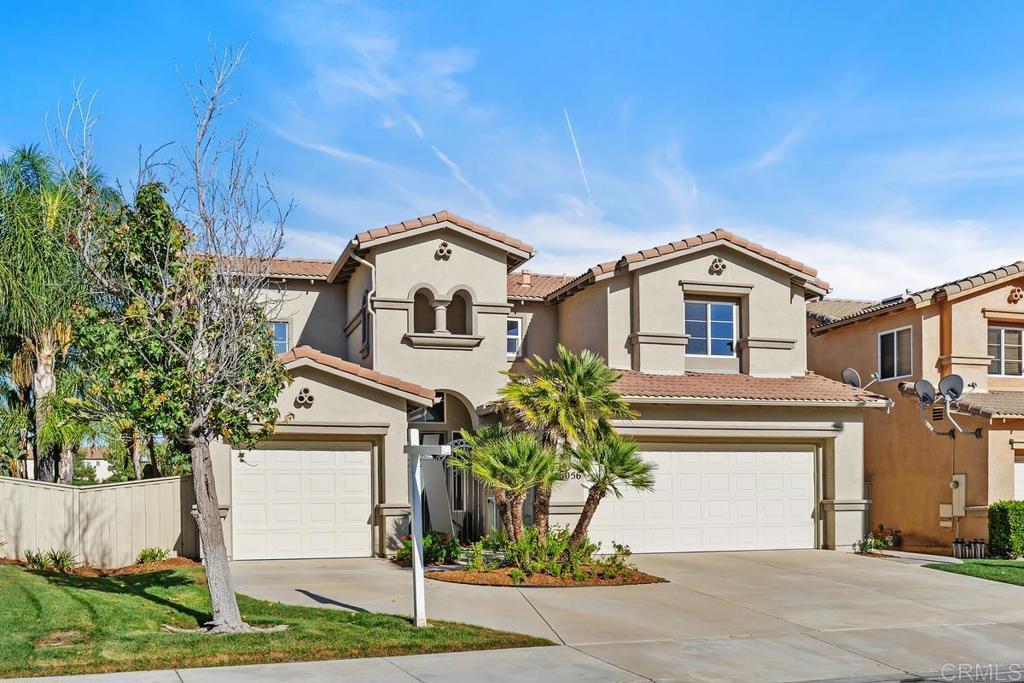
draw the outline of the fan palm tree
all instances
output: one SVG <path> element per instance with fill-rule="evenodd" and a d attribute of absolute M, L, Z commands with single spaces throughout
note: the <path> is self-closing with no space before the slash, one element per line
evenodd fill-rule
<path fill-rule="evenodd" d="M 543 443 L 535 432 L 517 432 L 494 438 L 495 432 L 490 432 L 488 439 L 481 439 L 468 457 L 456 456 L 455 464 L 468 470 L 482 482 L 504 498 L 508 513 L 503 513 L 507 533 L 512 540 L 518 540 L 523 532 L 523 504 L 531 489 L 546 481 L 550 481 L 561 465 L 553 449 Z"/>
<path fill-rule="evenodd" d="M 620 373 L 608 367 L 603 358 L 588 350 L 575 354 L 559 344 L 554 359 L 546 360 L 536 356 L 526 361 L 530 372 L 526 374 L 507 373 L 510 381 L 499 392 L 503 401 L 503 407 L 520 425 L 538 432 L 545 444 L 559 451 L 612 434 L 611 419 L 636 416 L 629 404 L 614 388 Z M 538 486 L 534 494 L 534 525 L 543 535 L 547 532 L 551 489 L 555 482 Z"/>
<path fill-rule="evenodd" d="M 56 387 L 59 364 L 71 341 L 71 318 L 73 307 L 85 294 L 84 279 L 68 237 L 76 212 L 77 199 L 71 185 L 58 174 L 49 159 L 34 146 L 16 148 L 8 157 L 0 160 L 0 331 L 19 338 L 32 366 L 32 400 L 34 412 L 34 439 L 44 430 L 47 399 Z M 36 478 L 55 480 L 59 454 L 51 448 L 46 453 L 36 449 Z"/>
<path fill-rule="evenodd" d="M 571 537 L 571 543 L 576 546 L 585 538 L 591 522 L 601 501 L 611 492 L 618 498 L 622 498 L 622 489 L 627 487 L 643 491 L 651 491 L 654 486 L 654 472 L 656 465 L 643 459 L 637 451 L 636 443 L 615 434 L 593 441 L 584 442 L 572 449 L 569 461 L 573 470 L 578 473 L 589 490 L 583 509 Z"/>

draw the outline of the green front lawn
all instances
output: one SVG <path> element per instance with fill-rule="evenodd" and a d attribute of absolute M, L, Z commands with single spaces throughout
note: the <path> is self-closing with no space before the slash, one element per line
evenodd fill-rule
<path fill-rule="evenodd" d="M 430 628 L 415 629 L 407 619 L 385 615 L 289 606 L 238 596 L 244 618 L 252 625 L 289 624 L 285 632 L 235 635 L 175 634 L 159 630 L 163 623 L 190 629 L 208 620 L 209 601 L 201 568 L 192 567 L 126 576 L 94 578 L 30 571 L 14 566 L 0 566 L 0 677 L 32 676 L 382 656 L 547 645 L 549 641 L 462 624 L 434 622 Z"/>
<path fill-rule="evenodd" d="M 1017 585 L 1024 586 L 1024 561 L 1004 560 L 966 560 L 961 564 L 940 563 L 924 565 L 929 568 L 959 574 Z"/>

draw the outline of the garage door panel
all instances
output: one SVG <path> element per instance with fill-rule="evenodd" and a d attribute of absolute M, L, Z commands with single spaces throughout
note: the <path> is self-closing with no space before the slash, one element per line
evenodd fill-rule
<path fill-rule="evenodd" d="M 602 503 L 591 526 L 591 537 L 609 550 L 612 541 L 627 544 L 637 553 L 743 549 L 810 548 L 814 543 L 814 505 L 813 450 L 795 447 L 791 450 L 779 449 L 650 451 L 641 453 L 644 458 L 659 465 L 653 492 L 626 491 L 623 499 L 608 498 Z"/>
<path fill-rule="evenodd" d="M 233 485 L 232 520 L 235 559 L 277 559 L 367 556 L 371 554 L 370 524 L 371 514 L 370 456 L 369 449 L 282 449 L 252 451 L 247 454 L 245 463 L 233 462 Z"/>

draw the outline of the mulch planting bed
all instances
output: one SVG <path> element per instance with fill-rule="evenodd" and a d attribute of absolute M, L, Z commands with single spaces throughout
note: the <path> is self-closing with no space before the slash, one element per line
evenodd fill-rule
<path fill-rule="evenodd" d="M 162 561 L 144 564 L 135 564 L 117 568 L 98 568 L 87 566 L 78 566 L 66 573 L 78 576 L 92 578 L 141 574 L 173 569 L 190 566 L 200 566 L 202 564 L 190 559 L 181 557 L 175 557 Z M 21 560 L 8 558 L 0 558 L 0 566 L 5 565 L 28 566 L 25 562 Z"/>
<path fill-rule="evenodd" d="M 637 570 L 628 571 L 615 578 L 595 577 L 579 581 L 569 577 L 558 578 L 544 574 L 534 574 L 526 577 L 524 582 L 515 582 L 510 575 L 512 568 L 500 568 L 493 570 L 472 571 L 468 570 L 449 570 L 427 571 L 426 578 L 453 583 L 493 586 L 522 587 L 581 587 L 635 585 L 667 582 L 666 580 Z"/>

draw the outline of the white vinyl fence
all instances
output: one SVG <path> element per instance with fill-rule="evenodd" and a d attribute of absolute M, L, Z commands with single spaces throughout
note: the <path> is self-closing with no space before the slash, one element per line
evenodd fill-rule
<path fill-rule="evenodd" d="M 0 556 L 23 558 L 26 551 L 64 549 L 74 554 L 79 562 L 98 567 L 118 567 L 133 564 L 142 548 L 157 547 L 170 550 L 172 555 L 199 558 L 198 532 L 191 511 L 195 500 L 191 477 L 172 477 L 80 487 L 0 476 L 0 540 L 6 543 L 0 550 Z"/>

